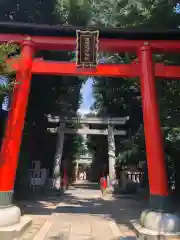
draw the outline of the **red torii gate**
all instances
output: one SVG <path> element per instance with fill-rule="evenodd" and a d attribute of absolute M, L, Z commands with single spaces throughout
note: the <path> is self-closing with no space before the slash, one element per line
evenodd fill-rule
<path fill-rule="evenodd" d="M 0 23 L 0 43 L 12 41 L 21 45 L 21 56 L 19 60 L 12 63 L 17 72 L 16 77 L 16 82 L 12 98 L 12 105 L 8 117 L 6 129 L 1 151 L 0 180 L 0 204 L 5 207 L 0 209 L 0 220 L 2 214 L 8 216 L 9 219 L 4 219 L 0 221 L 0 226 L 7 226 L 17 223 L 20 219 L 20 211 L 6 207 L 11 204 L 17 165 L 27 106 L 32 74 L 69 75 L 105 76 L 118 77 L 140 77 L 142 100 L 146 146 L 150 192 L 151 207 L 153 210 L 148 214 L 142 214 L 141 220 L 141 224 L 149 229 L 158 230 L 162 227 L 165 232 L 180 232 L 179 221 L 177 217 L 172 214 L 168 215 L 160 213 L 164 221 L 159 223 L 159 212 L 167 211 L 167 203 L 169 199 L 168 185 L 165 160 L 159 114 L 154 76 L 167 78 L 180 79 L 180 67 L 176 66 L 166 66 L 162 64 L 153 64 L 152 57 L 152 52 L 180 52 L 180 30 L 161 32 L 141 32 L 121 30 L 100 30 L 100 41 L 99 45 L 101 51 L 116 52 L 133 52 L 137 54 L 139 63 L 123 64 L 99 64 L 95 71 L 80 70 L 76 68 L 75 63 L 47 61 L 32 58 L 37 50 L 61 50 L 74 51 L 76 46 L 75 30 L 80 28 L 64 28 L 49 26 L 42 26 L 25 24 Z M 15 217 L 10 217 L 13 211 L 16 211 Z M 171 219 L 171 226 L 168 224 Z"/>

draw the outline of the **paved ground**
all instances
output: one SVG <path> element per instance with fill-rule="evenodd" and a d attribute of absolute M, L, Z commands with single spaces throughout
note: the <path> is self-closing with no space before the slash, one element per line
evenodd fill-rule
<path fill-rule="evenodd" d="M 17 203 L 16 203 L 21 209 L 22 210 L 22 214 L 24 214 L 28 216 L 32 219 L 32 224 L 30 228 L 20 237 L 20 240 L 33 240 L 38 233 L 46 223 L 47 222 L 51 215 L 58 205 L 60 201 L 59 197 L 40 197 L 42 198 L 41 200 L 38 196 L 38 200 L 36 199 L 31 200 L 27 201 L 17 201 Z"/>
<path fill-rule="evenodd" d="M 102 198 L 98 185 L 90 183 L 79 182 L 73 186 L 69 188 L 63 196 L 55 199 L 48 202 L 40 203 L 44 206 L 41 213 L 37 205 L 37 211 L 33 211 L 33 220 L 33 225 L 29 231 L 20 239 L 25 240 L 68 240 L 116 240 L 122 237 L 135 238 L 135 234 L 128 220 L 138 218 L 142 209 L 141 202 L 133 199 L 127 196 L 123 198 L 122 194 L 119 198 L 110 197 Z"/>
<path fill-rule="evenodd" d="M 100 191 L 96 189 L 92 189 L 96 186 L 92 184 L 80 185 L 82 184 L 77 184 L 73 187 L 72 187 L 67 191 L 63 200 L 56 209 L 55 213 L 52 214 L 50 221 L 52 222 L 52 226 L 45 239 L 46 240 L 60 239 L 67 240 L 76 240 L 105 239 L 109 240 L 117 238 L 119 235 L 118 229 L 115 224 L 112 220 L 109 214 L 105 213 L 102 208 L 103 202 Z"/>

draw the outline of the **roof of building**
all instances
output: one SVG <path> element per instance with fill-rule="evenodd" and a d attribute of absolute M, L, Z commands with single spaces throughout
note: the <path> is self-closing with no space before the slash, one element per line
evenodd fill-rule
<path fill-rule="evenodd" d="M 89 26 L 88 28 L 84 29 L 85 28 L 79 26 L 59 25 L 42 25 L 26 23 L 18 22 L 14 22 L 8 21 L 10 22 L 0 22 L 0 33 L 8 33 L 28 35 L 35 36 L 53 36 L 72 37 L 76 37 L 76 30 L 99 30 L 100 36 L 100 38 L 108 38 L 134 40 L 180 40 L 180 29 L 156 29 L 152 30 L 146 29 L 135 29 L 105 28 L 101 28 L 94 26 Z"/>

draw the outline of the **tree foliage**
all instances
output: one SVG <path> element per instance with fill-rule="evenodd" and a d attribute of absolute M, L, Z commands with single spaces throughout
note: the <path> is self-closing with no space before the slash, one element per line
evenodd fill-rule
<path fill-rule="evenodd" d="M 140 88 L 139 83 L 137 79 L 132 79 L 120 78 L 116 79 L 101 77 L 103 78 L 95 78 L 93 86 L 95 102 L 92 108 L 94 110 L 98 113 L 98 116 L 114 116 L 118 117 L 123 116 L 130 116 L 130 120 L 128 124 L 129 132 L 129 139 L 125 140 L 116 137 L 117 159 L 121 162 L 132 162 L 136 163 L 142 160 L 146 160 L 142 114 Z M 165 0 L 151 1 L 146 0 L 132 1 L 102 1 L 94 0 L 92 6 L 92 17 L 90 22 L 97 26 L 101 26 L 128 28 L 154 29 L 179 28 L 180 16 L 175 11 L 173 3 Z M 180 89 L 178 81 L 170 79 L 169 80 L 157 79 L 158 99 L 159 99 L 161 123 L 164 130 L 165 143 L 166 147 L 166 152 L 174 163 L 177 161 L 174 156 L 177 152 L 176 149 L 171 145 L 179 142 L 179 101 Z M 126 63 L 130 62 L 136 57 L 128 53 L 122 54 L 117 53 L 113 55 L 109 53 L 103 56 L 107 62 L 111 58 L 111 62 Z M 154 62 L 163 62 L 166 64 L 180 64 L 179 57 L 174 55 L 165 54 L 159 55 L 155 54 L 154 57 Z M 99 141 L 98 137 L 89 137 L 88 145 L 91 151 L 93 147 L 105 149 L 106 142 Z M 94 153 L 95 162 L 100 160 L 102 155 L 98 155 Z M 171 151 L 167 151 L 169 145 L 170 147 Z M 163 16 L 167 16 L 166 20 Z"/>
<path fill-rule="evenodd" d="M 0 20 L 55 24 L 63 24 L 80 25 L 84 27 L 91 25 L 95 25 L 98 27 L 113 27 L 147 29 L 155 29 L 178 28 L 180 23 L 180 16 L 175 12 L 173 3 L 168 0 L 140 0 L 136 1 L 114 0 L 51 0 L 47 1 L 34 0 L 27 2 L 20 0 L 8 0 L 0 2 Z M 81 100 L 80 89 L 83 82 L 84 78 L 62 76 L 58 77 L 52 76 L 33 76 L 32 85 L 25 127 L 24 139 L 21 152 L 23 153 L 21 158 L 25 158 L 33 160 L 41 159 L 44 166 L 50 167 L 55 149 L 56 137 L 45 131 L 49 125 L 46 116 L 47 114 L 51 114 L 63 116 L 75 116 Z M 97 112 L 97 116 L 117 117 L 124 116 L 130 116 L 130 119 L 126 127 L 129 132 L 129 138 L 125 140 L 120 137 L 116 137 L 116 154 L 120 162 L 125 161 L 137 162 L 146 158 L 144 139 L 140 88 L 138 79 L 117 78 L 95 77 L 93 84 L 93 93 L 95 101 L 91 109 Z M 162 127 L 164 131 L 165 145 L 165 150 L 176 168 L 180 169 L 177 160 L 176 154 L 179 153 L 179 135 L 180 129 L 179 106 L 180 82 L 172 79 L 167 80 L 157 79 L 157 85 Z M 107 163 L 108 154 L 103 150 L 107 148 L 107 142 L 106 138 L 99 136 L 90 136 L 87 143 L 90 151 L 93 153 L 95 166 L 98 162 Z M 127 53 L 100 53 L 103 61 L 113 63 L 129 63 L 138 56 Z M 66 138 L 66 145 L 63 158 L 72 160 L 80 146 L 81 138 L 74 136 L 70 136 Z M 69 61 L 74 61 L 74 53 L 54 51 L 50 52 L 44 51 L 38 53 L 37 56 L 41 56 L 46 60 Z M 163 62 L 168 65 L 175 64 L 180 64 L 180 60 L 179 56 L 167 54 L 154 54 L 154 62 Z M 29 151 L 29 155 L 24 153 Z M 28 160 L 28 164 L 32 161 Z"/>
<path fill-rule="evenodd" d="M 30 92 L 28 108 L 25 122 L 24 133 L 16 181 L 16 186 L 23 184 L 22 178 L 26 175 L 28 168 L 31 168 L 31 162 L 35 160 L 41 160 L 41 167 L 52 169 L 54 159 L 56 144 L 56 137 L 47 131 L 47 127 L 49 127 L 49 123 L 47 119 L 48 114 L 71 117 L 76 115 L 81 102 L 81 96 L 80 92 L 81 86 L 84 80 L 78 77 L 60 76 L 38 76 L 34 75 L 32 79 L 31 92 Z M 82 11 L 74 1 L 69 1 L 69 6 L 64 1 L 52 0 L 48 1 L 42 0 L 41 1 L 33 0 L 29 2 L 25 2 L 21 0 L 8 0 L 0 2 L 0 21 L 10 21 L 27 22 L 41 24 L 74 24 L 78 25 L 85 24 L 85 16 Z M 67 136 L 66 139 L 63 155 L 63 159 L 65 159 L 71 163 L 78 151 L 81 151 L 80 146 L 82 139 L 77 136 Z M 36 53 L 36 57 L 42 57 L 46 60 L 67 61 L 71 61 L 72 59 L 73 53 L 60 51 L 41 51 Z M 3 66 L 3 72 L 5 69 Z"/>
<path fill-rule="evenodd" d="M 7 76 L 9 79 L 10 80 L 8 85 L 1 84 L 0 87 L 0 104 L 2 104 L 3 99 L 6 94 L 10 93 L 13 87 L 14 83 L 14 70 L 10 63 L 9 65 L 7 62 L 7 61 L 9 57 L 17 53 L 19 49 L 19 47 L 15 44 L 13 44 L 9 42 L 0 45 L 0 76 Z"/>

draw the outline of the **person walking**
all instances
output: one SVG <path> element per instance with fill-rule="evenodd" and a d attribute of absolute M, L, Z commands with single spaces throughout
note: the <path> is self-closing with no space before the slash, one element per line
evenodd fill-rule
<path fill-rule="evenodd" d="M 102 195 L 103 197 L 106 193 L 107 189 L 107 179 L 105 175 L 103 175 L 100 179 L 100 187 Z"/>

